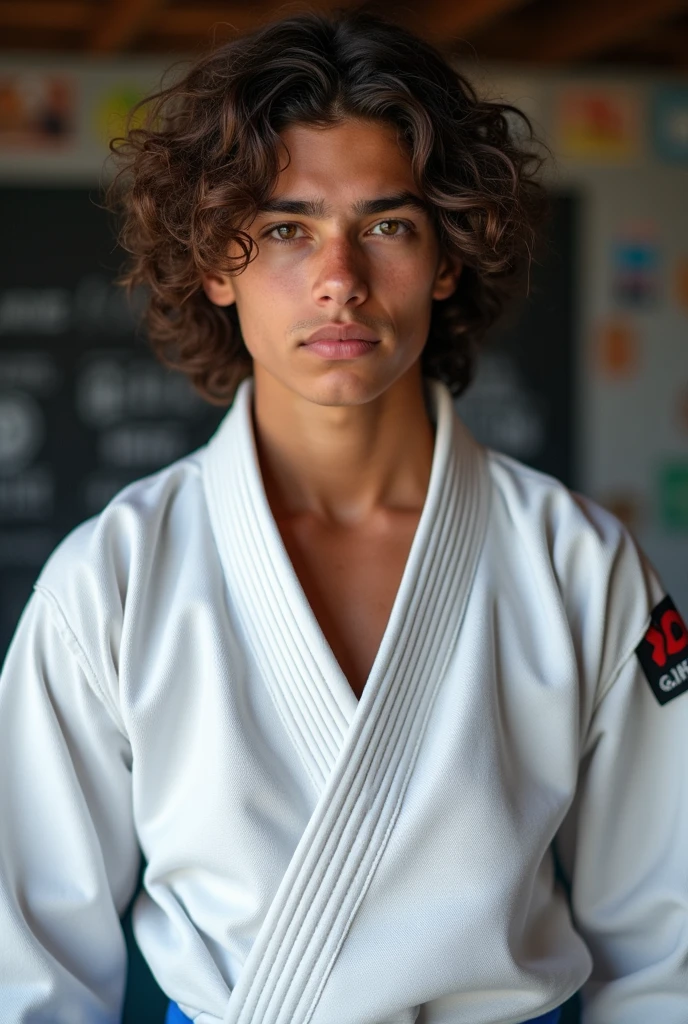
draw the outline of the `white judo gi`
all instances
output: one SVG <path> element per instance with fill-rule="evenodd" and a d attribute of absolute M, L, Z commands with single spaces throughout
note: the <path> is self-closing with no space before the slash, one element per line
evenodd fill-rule
<path fill-rule="evenodd" d="M 72 530 L 47 561 L 15 633 L 0 680 L 0 1019 L 3 1024 L 115 1024 L 121 1011 L 127 957 L 119 920 L 136 886 L 140 847 L 149 864 L 133 916 L 136 938 L 161 987 L 198 1024 L 513 1024 L 544 1014 L 583 986 L 584 1024 L 688 1024 L 688 660 L 688 639 L 654 572 L 617 519 L 552 479 L 478 445 L 458 419 L 447 387 L 427 381 L 437 430 L 429 490 L 387 628 L 360 702 L 351 690 L 304 596 L 266 501 L 250 417 L 254 381 L 247 379 L 208 446 L 127 487 L 101 513 Z M 664 666 L 653 691 L 635 648 Z M 572 884 L 571 902 L 555 879 L 553 845 Z"/>

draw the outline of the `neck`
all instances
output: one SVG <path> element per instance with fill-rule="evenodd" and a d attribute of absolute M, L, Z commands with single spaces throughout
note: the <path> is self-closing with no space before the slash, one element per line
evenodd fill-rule
<path fill-rule="evenodd" d="M 434 450 L 434 430 L 426 405 L 422 378 L 418 364 L 371 402 L 348 406 L 324 406 L 308 401 L 259 370 L 254 377 L 253 421 L 259 460 L 266 496 L 277 521 L 310 514 L 329 524 L 354 527 L 363 524 L 382 510 L 421 511 L 427 493 Z"/>

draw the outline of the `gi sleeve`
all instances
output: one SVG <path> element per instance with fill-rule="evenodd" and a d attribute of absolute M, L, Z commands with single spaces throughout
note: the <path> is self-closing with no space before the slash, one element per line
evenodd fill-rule
<path fill-rule="evenodd" d="M 120 1021 L 126 972 L 126 948 L 119 919 L 135 890 L 140 857 L 133 824 L 130 749 L 111 697 L 107 697 L 55 598 L 47 589 L 36 588 L 24 610 L 0 673 L 0 926 L 0 1019 L 3 1024 L 110 1024 Z"/>
<path fill-rule="evenodd" d="M 574 924 L 587 943 L 593 959 L 592 973 L 582 990 L 583 1024 L 686 1024 L 688 1020 L 688 697 L 677 670 L 663 676 L 657 692 L 669 698 L 661 705 L 635 648 L 645 655 L 652 649 L 646 638 L 654 641 L 652 620 L 647 622 L 642 633 L 634 637 L 600 690 L 583 743 L 576 797 L 555 841 L 555 849 L 571 887 L 571 906 Z M 674 647 L 684 642 L 674 631 Z"/>

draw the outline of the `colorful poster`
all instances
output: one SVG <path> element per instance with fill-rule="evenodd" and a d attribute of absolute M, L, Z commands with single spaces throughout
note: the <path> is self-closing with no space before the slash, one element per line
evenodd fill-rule
<path fill-rule="evenodd" d="M 62 147 L 75 136 L 75 84 L 72 78 L 63 74 L 19 71 L 0 74 L 0 149 L 28 149 Z"/>
<path fill-rule="evenodd" d="M 654 94 L 652 106 L 652 132 L 655 151 L 660 158 L 668 162 L 688 163 L 688 86 L 666 86 L 658 89 Z"/>
<path fill-rule="evenodd" d="M 626 161 L 638 155 L 640 148 L 640 101 L 637 93 L 632 90 L 612 87 L 588 87 L 575 86 L 564 89 L 559 97 L 554 120 L 555 130 L 558 137 L 558 150 L 563 156 L 604 161 Z"/>
<path fill-rule="evenodd" d="M 611 260 L 612 264 L 611 286 L 613 300 L 624 307 L 638 307 L 643 308 L 656 305 L 660 292 L 660 261 L 659 233 L 656 223 L 652 221 L 628 222 L 616 235 L 612 242 Z"/>

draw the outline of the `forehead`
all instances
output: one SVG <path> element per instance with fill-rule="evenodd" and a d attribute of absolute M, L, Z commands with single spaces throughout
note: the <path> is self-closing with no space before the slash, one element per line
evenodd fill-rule
<path fill-rule="evenodd" d="M 372 196 L 398 189 L 416 190 L 409 155 L 403 144 L 398 141 L 396 129 L 392 126 L 373 122 L 347 120 L 334 126 L 323 128 L 301 125 L 292 125 L 279 134 L 289 154 L 290 162 L 280 171 L 272 196 L 292 194 L 306 197 L 310 193 L 328 197 L 335 205 L 344 205 L 363 194 Z"/>

